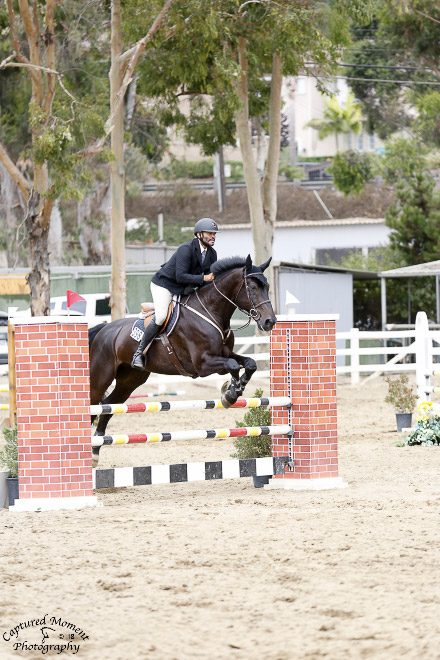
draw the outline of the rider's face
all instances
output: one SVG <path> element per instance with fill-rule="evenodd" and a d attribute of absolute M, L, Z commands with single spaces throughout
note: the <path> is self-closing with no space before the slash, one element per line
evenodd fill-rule
<path fill-rule="evenodd" d="M 216 237 L 216 233 L 214 232 L 201 232 L 198 236 L 202 244 L 206 247 L 210 246 L 211 247 L 214 245 Z"/>

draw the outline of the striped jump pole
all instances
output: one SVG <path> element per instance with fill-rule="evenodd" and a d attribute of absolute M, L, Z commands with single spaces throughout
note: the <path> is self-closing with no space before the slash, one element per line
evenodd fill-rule
<path fill-rule="evenodd" d="M 8 393 L 9 391 L 9 385 L 0 385 L 0 393 Z"/>
<path fill-rule="evenodd" d="M 206 462 L 192 462 L 181 464 L 159 465 L 94 470 L 94 487 L 100 489 L 120 487 L 129 487 L 145 485 L 152 485 L 191 482 L 260 476 L 269 476 L 277 474 L 283 474 L 288 461 L 287 457 L 268 457 L 252 459 L 242 459 Z"/>
<path fill-rule="evenodd" d="M 130 404 L 107 404 L 91 405 L 90 410 L 92 415 L 107 414 L 137 413 L 167 411 L 198 410 L 203 410 L 224 409 L 220 399 L 210 400 L 166 401 L 153 403 L 141 402 Z M 233 408 L 247 408 L 285 406 L 290 405 L 291 401 L 290 397 L 265 397 L 260 398 L 239 398 L 236 403 L 231 406 Z"/>
<path fill-rule="evenodd" d="M 182 440 L 222 439 L 232 437 L 255 436 L 271 436 L 281 434 L 288 434 L 292 432 L 292 427 L 289 425 L 278 425 L 274 426 L 250 427 L 243 427 L 226 429 L 176 431 L 141 434 L 92 436 L 92 446 L 115 445 L 120 445 L 136 443 L 151 443 Z"/>

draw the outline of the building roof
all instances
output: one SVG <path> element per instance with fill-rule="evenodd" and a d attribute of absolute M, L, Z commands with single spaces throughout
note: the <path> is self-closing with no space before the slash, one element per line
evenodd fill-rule
<path fill-rule="evenodd" d="M 437 260 L 416 265 L 403 267 L 380 272 L 380 276 L 385 278 L 412 277 L 433 276 L 440 275 L 440 260 Z"/>
<path fill-rule="evenodd" d="M 352 218 L 330 219 L 331 218 L 312 220 L 295 219 L 287 221 L 275 221 L 275 229 L 280 228 L 310 227 L 325 226 L 363 225 L 370 225 L 385 224 L 385 218 L 353 217 Z M 241 223 L 221 224 L 220 222 L 219 227 L 220 231 L 231 230 L 241 230 L 246 229 L 251 230 L 251 223 Z M 193 226 L 181 227 L 181 231 L 193 231 Z"/>
<path fill-rule="evenodd" d="M 283 269 L 293 269 L 299 271 L 307 272 L 311 271 L 318 272 L 326 272 L 344 274 L 351 274 L 354 279 L 378 279 L 379 275 L 373 271 L 359 270 L 323 265 L 309 265 L 297 263 L 283 262 L 273 264 Z"/>

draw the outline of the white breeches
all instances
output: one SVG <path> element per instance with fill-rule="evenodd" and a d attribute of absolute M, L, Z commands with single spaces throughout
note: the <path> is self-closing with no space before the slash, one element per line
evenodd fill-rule
<path fill-rule="evenodd" d="M 172 301 L 173 293 L 169 291 L 165 288 L 157 285 L 152 282 L 150 285 L 150 288 L 155 308 L 155 321 L 156 325 L 162 325 L 165 321 L 167 316 L 169 304 Z"/>

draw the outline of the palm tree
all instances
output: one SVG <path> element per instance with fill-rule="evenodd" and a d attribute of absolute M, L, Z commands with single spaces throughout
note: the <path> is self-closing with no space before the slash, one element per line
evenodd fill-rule
<path fill-rule="evenodd" d="M 319 131 L 319 138 L 322 139 L 330 135 L 335 134 L 337 152 L 339 152 L 338 137 L 339 134 L 347 134 L 351 131 L 359 135 L 362 131 L 362 113 L 360 104 L 356 102 L 352 91 L 348 95 L 345 107 L 342 107 L 334 94 L 327 102 L 322 119 L 314 118 L 304 126 L 311 127 Z"/>

